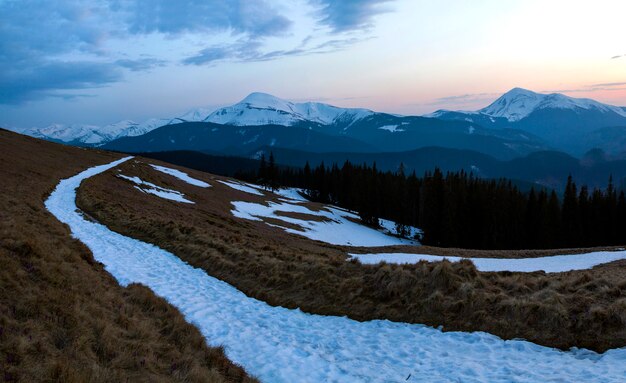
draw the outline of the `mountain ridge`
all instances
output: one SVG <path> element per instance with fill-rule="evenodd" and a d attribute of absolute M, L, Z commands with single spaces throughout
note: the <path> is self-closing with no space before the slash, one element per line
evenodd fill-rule
<path fill-rule="evenodd" d="M 431 145 L 478 150 L 502 159 L 507 159 L 539 150 L 558 149 L 578 157 L 595 146 L 614 156 L 625 154 L 617 143 L 626 141 L 626 130 L 596 131 L 608 127 L 626 127 L 626 108 L 603 104 L 590 99 L 578 99 L 555 93 L 543 94 L 520 88 L 513 88 L 486 107 L 475 111 L 454 111 L 440 110 L 424 116 L 401 116 L 359 108 L 343 108 L 319 102 L 306 102 L 298 103 L 282 99 L 266 93 L 253 92 L 237 103 L 210 112 L 210 108 L 196 108 L 178 117 L 166 119 L 151 119 L 141 123 L 125 120 L 102 127 L 91 125 L 66 125 L 54 124 L 44 128 L 31 128 L 21 132 L 35 137 L 82 146 L 101 146 L 121 138 L 141 136 L 160 127 L 190 122 L 204 122 L 236 127 L 257 126 L 282 126 L 309 129 L 328 136 L 347 137 L 368 145 L 375 151 L 401 151 Z M 240 140 L 243 146 L 255 140 L 254 136 Z"/>

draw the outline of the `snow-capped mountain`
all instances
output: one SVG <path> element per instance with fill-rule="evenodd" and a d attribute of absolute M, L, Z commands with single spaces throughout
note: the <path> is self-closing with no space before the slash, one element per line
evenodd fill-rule
<path fill-rule="evenodd" d="M 543 94 L 520 88 L 514 88 L 500 97 L 487 107 L 474 111 L 461 111 L 439 110 L 424 116 L 426 117 L 452 119 L 463 119 L 468 121 L 488 117 L 493 122 L 498 118 L 503 118 L 510 122 L 516 122 L 522 120 L 537 111 L 545 109 L 569 110 L 577 112 L 581 112 L 585 111 L 614 114 L 626 118 L 626 107 L 621 107 L 604 104 L 594 100 L 585 98 L 574 98 L 557 93 L 547 94 Z"/>
<path fill-rule="evenodd" d="M 547 94 L 543 94 L 520 88 L 514 88 L 500 97 L 488 106 L 476 111 L 461 111 L 439 110 L 425 116 L 426 117 L 450 119 L 463 119 L 469 121 L 478 118 L 491 117 L 490 121 L 494 122 L 498 118 L 503 118 L 510 122 L 516 122 L 525 119 L 537 111 L 553 109 L 558 110 L 567 110 L 579 113 L 590 112 L 596 112 L 604 114 L 616 115 L 621 117 L 626 118 L 626 107 L 621 107 L 604 104 L 594 100 L 585 98 L 574 98 L 557 93 Z"/>
<path fill-rule="evenodd" d="M 89 146 L 99 146 L 116 139 L 124 137 L 131 137 L 143 135 L 157 128 L 167 125 L 184 122 L 193 122 L 202 121 L 214 109 L 204 108 L 195 108 L 180 116 L 172 118 L 154 118 L 138 123 L 131 120 L 124 120 L 111 124 L 103 126 L 90 125 L 86 124 L 72 124 L 68 125 L 60 124 L 54 124 L 41 128 L 36 127 L 15 131 L 35 137 L 59 142 L 70 143 Z"/>
<path fill-rule="evenodd" d="M 186 122 L 200 122 L 200 121 L 239 126 L 247 126 L 276 125 L 291 126 L 301 123 L 310 123 L 322 125 L 339 125 L 346 126 L 376 113 L 366 109 L 348 108 L 341 108 L 322 103 L 311 102 L 301 103 L 290 102 L 265 93 L 252 93 L 238 103 L 215 111 L 210 108 L 199 108 L 193 109 L 182 115 L 172 118 L 161 119 L 155 118 L 139 123 L 129 120 L 125 120 L 105 126 L 85 125 L 75 124 L 71 125 L 53 124 L 43 128 L 32 128 L 20 131 L 21 133 L 50 140 L 92 146 L 99 146 L 118 138 L 142 135 L 162 126 Z"/>
<path fill-rule="evenodd" d="M 97 146 L 104 143 L 121 137 L 142 135 L 152 130 L 169 123 L 169 119 L 151 119 L 141 123 L 137 123 L 129 120 L 125 120 L 104 126 L 76 124 L 67 125 L 59 124 L 53 124 L 43 128 L 32 128 L 21 131 L 22 133 L 39 138 L 68 143 L 72 143 L 93 146 Z"/>
<path fill-rule="evenodd" d="M 363 109 L 341 108 L 322 103 L 311 102 L 301 103 L 293 103 L 268 94 L 256 92 L 249 95 L 237 104 L 217 110 L 206 117 L 203 121 L 222 124 L 242 126 L 265 125 L 273 124 L 278 125 L 291 126 L 303 122 L 310 122 L 328 125 L 341 121 L 346 122 L 352 122 L 374 114 L 371 110 Z"/>
<path fill-rule="evenodd" d="M 615 113 L 626 118 L 626 111 L 622 108 L 601 103 L 591 99 L 569 97 L 562 94 L 555 93 L 549 94 L 541 94 L 520 88 L 514 88 L 499 98 L 490 105 L 477 112 L 493 117 L 502 117 L 512 122 L 521 120 L 537 110 L 544 109 L 559 109 L 597 111 L 603 113 Z"/>
<path fill-rule="evenodd" d="M 531 133 L 543 139 L 553 147 L 577 156 L 593 148 L 589 139 L 590 135 L 601 136 L 594 133 L 596 130 L 611 127 L 626 127 L 626 108 L 604 104 L 594 100 L 581 98 L 575 98 L 556 93 L 550 94 L 542 94 L 519 88 L 515 88 L 500 97 L 488 106 L 476 111 L 454 111 L 440 110 L 426 116 L 444 120 L 466 121 L 475 123 L 489 129 L 499 129 L 510 128 Z M 598 147 L 610 151 L 610 142 L 600 143 L 594 141 Z"/>
<path fill-rule="evenodd" d="M 200 108 L 192 109 L 186 113 L 180 116 L 173 118 L 169 123 L 169 124 L 181 122 L 194 122 L 203 121 L 215 108 L 198 107 Z"/>
<path fill-rule="evenodd" d="M 100 134 L 95 133 L 101 128 L 93 125 L 71 124 L 72 125 L 52 124 L 43 128 L 31 128 L 21 131 L 21 133 L 34 137 L 56 141 L 67 142 L 71 142 L 77 140 L 87 143 L 98 142 L 101 138 Z"/>

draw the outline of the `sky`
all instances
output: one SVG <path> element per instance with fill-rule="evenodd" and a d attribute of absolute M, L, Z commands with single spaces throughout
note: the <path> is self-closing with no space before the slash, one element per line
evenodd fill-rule
<path fill-rule="evenodd" d="M 626 3 L 622 0 L 505 0 L 223 0 L 0 0 L 0 127 L 25 128 L 55 123 L 104 125 L 127 119 L 139 122 L 153 117 L 166 118 L 178 116 L 195 107 L 215 108 L 236 103 L 253 91 L 265 92 L 291 101 L 318 101 L 344 107 L 363 107 L 378 111 L 418 116 L 440 109 L 473 110 L 486 106 L 509 89 L 520 87 L 539 92 L 558 92 L 574 97 L 585 97 L 615 105 L 626 106 Z"/>

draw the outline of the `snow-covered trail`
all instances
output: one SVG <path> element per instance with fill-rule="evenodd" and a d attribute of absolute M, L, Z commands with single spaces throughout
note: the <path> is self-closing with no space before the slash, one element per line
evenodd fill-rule
<path fill-rule="evenodd" d="M 556 273 L 569 271 L 590 269 L 601 264 L 608 263 L 626 258 L 626 251 L 601 251 L 581 254 L 559 255 L 531 258 L 508 259 L 498 258 L 466 258 L 472 261 L 478 270 L 487 272 L 494 271 L 504 271 L 523 272 L 544 271 L 548 273 Z M 436 262 L 446 259 L 452 262 L 458 262 L 465 258 L 454 256 L 442 256 L 422 254 L 400 253 L 372 253 L 370 254 L 348 254 L 353 258 L 357 259 L 364 264 L 377 264 L 382 262 L 400 264 L 413 264 L 421 261 Z"/>
<path fill-rule="evenodd" d="M 183 262 L 172 254 L 154 246 L 113 232 L 104 226 L 84 219 L 75 203 L 76 190 L 83 180 L 113 167 L 127 159 L 123 159 L 109 164 L 91 168 L 73 177 L 61 181 L 45 203 L 47 209 L 61 221 L 69 225 L 74 236 L 90 248 L 94 256 L 123 285 L 135 282 L 144 284 L 178 308 L 188 320 L 199 328 L 211 345 L 223 345 L 228 357 L 265 382 L 355 382 L 366 381 L 389 382 L 561 382 L 579 381 L 623 382 L 626 377 L 626 348 L 612 350 L 599 354 L 583 350 L 564 352 L 523 341 L 505 341 L 486 333 L 443 332 L 426 326 L 385 321 L 357 322 L 344 317 L 309 315 L 300 311 L 271 306 L 246 296 L 235 288 Z"/>

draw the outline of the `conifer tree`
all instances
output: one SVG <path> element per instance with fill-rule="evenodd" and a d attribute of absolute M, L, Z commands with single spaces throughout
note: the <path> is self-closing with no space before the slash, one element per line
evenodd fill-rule
<path fill-rule="evenodd" d="M 258 176 L 258 183 L 263 186 L 267 188 L 268 182 L 268 174 L 266 158 L 264 153 L 261 154 L 259 169 Z"/>

